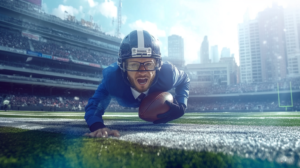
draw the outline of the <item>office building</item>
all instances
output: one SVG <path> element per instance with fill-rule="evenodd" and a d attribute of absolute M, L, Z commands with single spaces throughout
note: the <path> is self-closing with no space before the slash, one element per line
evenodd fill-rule
<path fill-rule="evenodd" d="M 200 52 L 200 62 L 201 64 L 205 63 L 209 63 L 211 62 L 209 58 L 209 44 L 207 36 L 205 36 L 201 45 Z"/>
<path fill-rule="evenodd" d="M 181 67 L 185 64 L 184 57 L 184 41 L 182 37 L 177 35 L 172 35 L 168 37 L 168 57 L 163 60 L 169 61 L 175 65 L 179 67 Z"/>
<path fill-rule="evenodd" d="M 216 46 L 211 46 L 211 59 L 212 63 L 216 63 L 219 62 L 219 58 L 220 60 L 219 56 L 218 45 L 214 45 Z"/>

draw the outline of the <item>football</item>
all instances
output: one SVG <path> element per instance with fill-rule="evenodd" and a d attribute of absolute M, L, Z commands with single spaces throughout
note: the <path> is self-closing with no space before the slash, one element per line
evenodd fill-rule
<path fill-rule="evenodd" d="M 173 103 L 173 95 L 167 92 L 154 92 L 145 97 L 142 101 L 139 108 L 139 117 L 144 120 L 150 122 L 154 122 L 152 121 L 158 120 L 157 115 L 160 114 L 164 113 L 168 111 L 170 107 L 165 103 L 166 100 L 171 102 Z"/>

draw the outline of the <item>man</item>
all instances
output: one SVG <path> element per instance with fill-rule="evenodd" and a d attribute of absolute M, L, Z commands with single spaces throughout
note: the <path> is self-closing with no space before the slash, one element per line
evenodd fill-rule
<path fill-rule="evenodd" d="M 189 94 L 189 86 L 190 80 L 185 72 L 179 71 L 176 67 L 169 63 L 162 63 L 160 50 L 158 40 L 148 32 L 144 30 L 139 31 L 135 30 L 125 37 L 121 43 L 119 53 L 119 57 L 118 62 L 111 65 L 103 70 L 103 79 L 94 94 L 89 100 L 85 108 L 85 119 L 90 129 L 91 133 L 86 133 L 85 136 L 94 137 L 108 137 L 108 135 L 120 136 L 119 132 L 116 130 L 111 130 L 104 125 L 102 118 L 105 110 L 108 106 L 112 97 L 116 99 L 119 105 L 127 107 L 139 107 L 142 99 L 147 95 L 153 92 L 160 91 L 168 91 L 175 87 L 176 96 L 173 103 L 169 102 L 165 102 L 170 106 L 170 110 L 164 114 L 158 115 L 159 120 L 153 122 L 154 124 L 165 123 L 183 116 L 187 105 L 187 101 Z"/>
<path fill-rule="evenodd" d="M 5 113 L 8 109 L 8 108 L 10 101 L 9 100 L 5 100 L 3 101 Z"/>

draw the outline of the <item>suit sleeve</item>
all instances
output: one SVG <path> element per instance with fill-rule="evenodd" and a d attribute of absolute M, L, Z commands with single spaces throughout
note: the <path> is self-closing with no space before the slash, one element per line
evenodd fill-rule
<path fill-rule="evenodd" d="M 187 106 L 187 102 L 189 95 L 189 90 L 190 80 L 187 74 L 183 71 L 179 70 L 174 66 L 172 66 L 173 72 L 173 87 L 175 87 L 175 91 L 176 95 L 175 97 L 178 102 L 185 105 L 185 109 Z"/>
<path fill-rule="evenodd" d="M 98 87 L 93 96 L 89 99 L 88 103 L 85 108 L 85 117 L 84 117 L 89 127 L 92 132 L 102 127 L 102 128 L 105 127 L 103 123 L 102 115 L 104 114 L 105 110 L 108 106 L 111 100 L 111 97 L 107 89 L 106 88 L 107 77 L 104 76 L 104 77 L 101 83 Z"/>

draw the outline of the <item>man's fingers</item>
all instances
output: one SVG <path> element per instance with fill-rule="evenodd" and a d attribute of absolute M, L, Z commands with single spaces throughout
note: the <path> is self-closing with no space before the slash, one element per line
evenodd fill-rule
<path fill-rule="evenodd" d="M 160 119 L 153 122 L 153 124 L 156 124 L 167 123 L 169 120 L 168 116 L 167 118 Z"/>
<path fill-rule="evenodd" d="M 102 136 L 104 137 L 108 137 L 108 132 L 105 130 L 102 131 Z"/>
<path fill-rule="evenodd" d="M 111 130 L 109 133 L 109 135 L 114 135 L 112 136 L 119 137 L 120 135 L 120 133 L 116 130 Z"/>
<path fill-rule="evenodd" d="M 174 98 L 173 100 L 173 104 L 179 104 L 177 100 Z"/>
<path fill-rule="evenodd" d="M 102 130 L 109 131 L 110 129 L 106 127 L 104 128 L 102 128 Z"/>
<path fill-rule="evenodd" d="M 95 131 L 91 133 L 86 133 L 82 136 L 90 137 L 94 137 L 95 139 L 95 137 L 99 138 L 108 137 L 110 135 L 114 135 L 112 136 L 119 137 L 120 135 L 120 133 L 116 130 L 111 130 L 107 128 L 102 128 L 104 129 L 100 129 Z"/>
<path fill-rule="evenodd" d="M 90 137 L 96 137 L 98 133 L 98 131 L 93 131 L 95 132 L 90 133 Z"/>
<path fill-rule="evenodd" d="M 171 106 L 174 104 L 172 103 L 171 102 L 166 100 L 165 102 L 168 106 L 172 107 Z"/>
<path fill-rule="evenodd" d="M 164 113 L 160 114 L 157 115 L 157 119 L 158 117 L 159 119 L 169 117 L 171 113 L 171 108 L 170 110 Z"/>
<path fill-rule="evenodd" d="M 95 136 L 93 137 L 102 138 L 103 135 L 101 131 L 95 131 L 97 132 Z"/>

